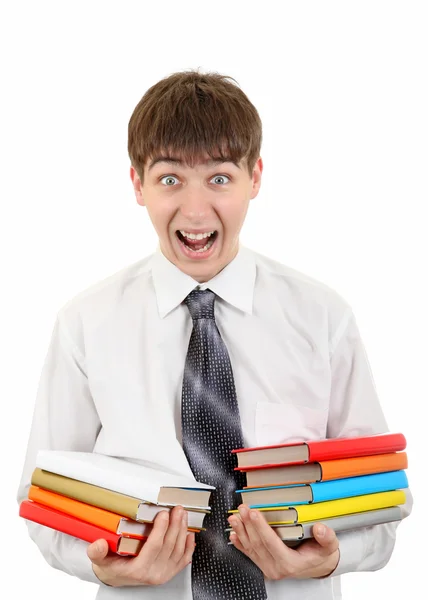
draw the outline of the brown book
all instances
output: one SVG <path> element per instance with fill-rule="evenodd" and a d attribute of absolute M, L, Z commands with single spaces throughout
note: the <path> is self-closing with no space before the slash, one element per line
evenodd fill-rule
<path fill-rule="evenodd" d="M 33 485 L 103 509 L 142 522 L 152 522 L 157 514 L 163 510 L 170 511 L 173 506 L 151 504 L 135 498 L 97 486 L 36 468 L 33 472 L 31 483 Z M 191 509 L 184 507 L 187 511 L 189 529 L 203 529 L 203 522 L 205 515 L 210 511 Z"/>
<path fill-rule="evenodd" d="M 126 537 L 140 538 L 147 537 L 150 533 L 153 527 L 151 523 L 138 522 L 130 519 L 123 516 L 103 509 L 45 489 L 31 485 L 28 494 L 28 499 L 40 505 L 46 506 L 81 520 L 92 524 L 101 528 Z"/>
<path fill-rule="evenodd" d="M 195 481 L 193 477 L 185 476 L 166 471 L 149 463 L 132 459 L 126 459 L 93 452 L 64 451 L 54 450 L 38 450 L 35 466 L 43 470 L 104 488 L 115 492 L 133 497 L 152 504 L 176 504 L 192 508 L 209 508 L 209 499 L 213 487 L 203 483 Z"/>

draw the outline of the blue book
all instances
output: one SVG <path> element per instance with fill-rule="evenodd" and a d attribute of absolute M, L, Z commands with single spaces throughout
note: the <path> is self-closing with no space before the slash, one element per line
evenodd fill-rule
<path fill-rule="evenodd" d="M 320 482 L 282 486 L 274 486 L 262 488 L 248 488 L 236 491 L 241 494 L 242 503 L 248 505 L 252 508 L 256 508 L 315 503 L 381 492 L 403 489 L 408 487 L 408 480 L 404 470 L 393 471 Z"/>

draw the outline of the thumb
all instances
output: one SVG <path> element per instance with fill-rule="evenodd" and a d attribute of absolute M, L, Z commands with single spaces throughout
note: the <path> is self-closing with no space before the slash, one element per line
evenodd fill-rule
<path fill-rule="evenodd" d="M 313 533 L 316 540 L 321 547 L 328 549 L 329 552 L 334 552 L 339 546 L 339 542 L 335 533 L 334 530 L 320 523 L 316 523 L 313 528 Z"/>
<path fill-rule="evenodd" d="M 109 549 L 107 541 L 103 539 L 99 539 L 93 543 L 88 546 L 87 550 L 87 554 L 92 563 L 98 565 L 102 564 L 104 559 L 107 555 Z"/>

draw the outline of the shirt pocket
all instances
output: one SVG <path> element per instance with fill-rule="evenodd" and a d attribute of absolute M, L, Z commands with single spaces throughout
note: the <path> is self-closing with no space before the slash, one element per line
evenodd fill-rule
<path fill-rule="evenodd" d="M 326 438 L 328 411 L 290 403 L 282 403 L 258 402 L 256 406 L 255 423 L 255 435 L 257 445 L 272 445 L 305 440 Z"/>

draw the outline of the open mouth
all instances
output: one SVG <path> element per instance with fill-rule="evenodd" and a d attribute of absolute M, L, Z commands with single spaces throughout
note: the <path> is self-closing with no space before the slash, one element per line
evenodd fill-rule
<path fill-rule="evenodd" d="M 176 231 L 176 235 L 184 248 L 192 253 L 199 254 L 201 255 L 208 252 L 215 242 L 218 236 L 218 231 L 214 230 L 214 231 L 203 233 L 197 234 L 193 234 L 182 231 Z"/>

